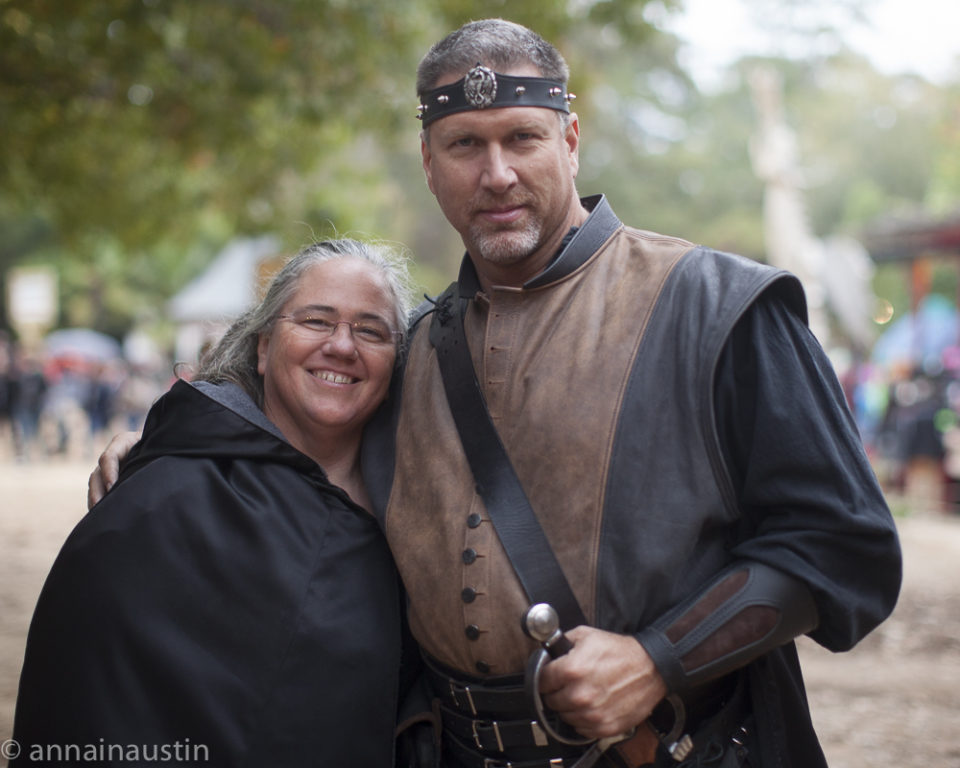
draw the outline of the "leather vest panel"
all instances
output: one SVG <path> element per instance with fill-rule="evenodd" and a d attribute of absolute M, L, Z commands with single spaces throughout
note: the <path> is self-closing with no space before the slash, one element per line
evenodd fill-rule
<path fill-rule="evenodd" d="M 534 509 L 589 620 L 596 622 L 597 567 L 608 480 L 620 413 L 648 321 L 673 267 L 692 246 L 684 241 L 623 228 L 580 268 L 551 285 L 533 289 L 493 289 L 488 297 L 471 302 L 466 319 L 467 336 L 489 410 Z M 410 596 L 412 630 L 426 650 L 447 665 L 475 675 L 479 661 L 493 674 L 511 674 L 521 670 L 533 645 L 520 630 L 520 618 L 528 604 L 474 487 L 445 398 L 436 362 L 423 327 L 412 341 L 403 386 L 403 397 L 397 432 L 395 475 L 386 517 L 386 531 Z"/>

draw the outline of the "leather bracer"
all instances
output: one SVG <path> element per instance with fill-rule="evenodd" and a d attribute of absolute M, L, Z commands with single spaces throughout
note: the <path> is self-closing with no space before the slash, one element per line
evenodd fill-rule
<path fill-rule="evenodd" d="M 814 629 L 818 623 L 817 609 L 807 585 L 795 578 L 758 562 L 740 561 L 725 569 L 698 594 L 670 611 L 636 635 L 658 669 L 671 693 L 681 693 L 739 668 L 764 653 Z"/>

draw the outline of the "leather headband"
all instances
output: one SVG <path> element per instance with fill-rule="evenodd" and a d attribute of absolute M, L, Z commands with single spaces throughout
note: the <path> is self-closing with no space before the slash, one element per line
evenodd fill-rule
<path fill-rule="evenodd" d="M 425 126 L 442 117 L 464 111 L 491 108 L 518 107 L 542 107 L 564 112 L 570 112 L 569 102 L 576 98 L 574 94 L 567 93 L 564 82 L 543 78 L 505 75 L 478 64 L 462 78 L 454 83 L 442 86 L 420 95 L 420 103 L 417 116 Z"/>

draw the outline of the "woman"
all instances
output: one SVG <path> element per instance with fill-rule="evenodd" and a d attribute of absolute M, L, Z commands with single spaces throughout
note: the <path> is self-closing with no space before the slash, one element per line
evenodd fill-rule
<path fill-rule="evenodd" d="M 261 304 L 237 321 L 203 363 L 192 384 L 180 381 L 151 408 L 142 439 L 126 461 L 119 483 L 69 536 L 43 588 L 29 633 L 13 730 L 22 754 L 12 765 L 165 762 L 227 766 L 390 766 L 400 663 L 400 589 L 388 549 L 373 518 L 363 509 L 367 499 L 360 480 L 359 447 L 363 426 L 386 396 L 401 345 L 409 305 L 404 266 L 383 249 L 347 239 L 315 243 L 293 258 L 275 278 Z"/>

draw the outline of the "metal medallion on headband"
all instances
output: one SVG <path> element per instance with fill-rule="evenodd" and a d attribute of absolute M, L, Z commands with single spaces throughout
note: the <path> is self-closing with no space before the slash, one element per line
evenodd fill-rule
<path fill-rule="evenodd" d="M 497 94 L 497 80 L 495 71 L 478 64 L 465 75 L 463 87 L 464 95 L 468 103 L 477 108 L 481 109 L 491 106 L 495 101 Z"/>

